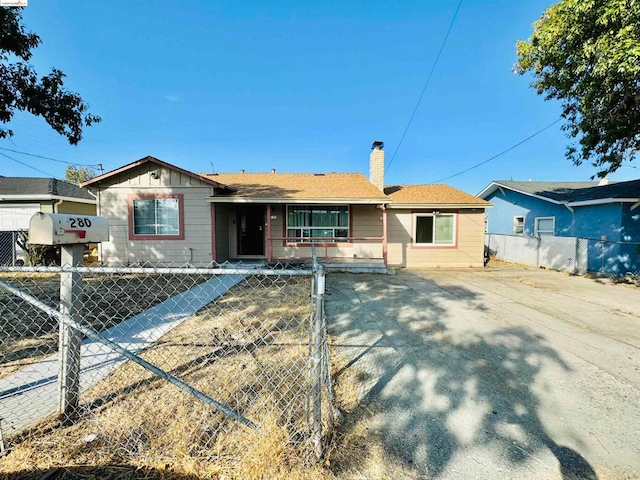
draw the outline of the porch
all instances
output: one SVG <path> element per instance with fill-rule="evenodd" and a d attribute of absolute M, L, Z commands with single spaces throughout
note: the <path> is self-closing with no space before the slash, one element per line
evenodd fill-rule
<path fill-rule="evenodd" d="M 328 269 L 347 271 L 387 271 L 386 211 L 377 205 L 295 205 L 273 204 L 238 204 L 212 203 L 212 216 L 215 223 L 213 243 L 214 260 L 221 262 L 233 259 L 243 261 L 255 260 L 268 262 L 281 261 L 309 261 L 312 256 L 311 247 L 315 246 L 318 260 L 326 264 Z"/>

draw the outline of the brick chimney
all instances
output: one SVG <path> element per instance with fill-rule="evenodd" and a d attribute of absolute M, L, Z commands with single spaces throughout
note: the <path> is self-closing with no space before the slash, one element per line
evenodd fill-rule
<path fill-rule="evenodd" d="M 374 141 L 372 147 L 372 151 L 370 155 L 370 166 L 369 181 L 380 190 L 383 191 L 384 187 L 384 143 L 381 141 Z"/>

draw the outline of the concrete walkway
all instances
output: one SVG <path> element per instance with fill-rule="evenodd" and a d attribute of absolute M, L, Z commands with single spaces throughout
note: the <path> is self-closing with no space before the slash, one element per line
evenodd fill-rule
<path fill-rule="evenodd" d="M 344 451 L 371 452 L 362 459 L 339 458 L 331 461 L 338 478 L 539 479 L 640 479 L 640 289 L 538 269 L 496 267 L 483 269 L 404 271 L 395 276 L 332 274 L 327 277 L 327 286 L 332 292 L 325 305 L 339 369 L 334 377 L 339 387 L 345 381 L 350 392 L 356 386 L 357 404 L 352 402 L 341 437 L 356 444 L 343 446 Z"/>
<path fill-rule="evenodd" d="M 151 345 L 168 332 L 192 316 L 199 310 L 222 295 L 246 277 L 243 275 L 222 275 L 213 278 L 165 301 L 109 329 L 102 331 L 101 335 L 134 353 L 140 352 Z M 57 376 L 59 369 L 59 360 L 56 353 L 35 364 L 24 368 L 13 374 L 0 380 L 0 416 L 5 434 L 11 435 L 55 412 L 57 408 L 58 396 Z M 103 344 L 86 339 L 81 345 L 81 390 L 84 391 L 104 378 L 126 360 Z"/>

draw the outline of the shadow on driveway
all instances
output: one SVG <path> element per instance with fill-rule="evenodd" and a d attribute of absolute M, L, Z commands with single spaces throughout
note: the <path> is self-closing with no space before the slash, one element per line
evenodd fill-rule
<path fill-rule="evenodd" d="M 336 441 L 344 441 L 362 420 L 370 422 L 372 433 L 381 440 L 386 458 L 418 474 L 434 478 L 516 478 L 518 471 L 523 478 L 597 479 L 596 473 L 588 461 L 574 449 L 557 443 L 547 431 L 540 418 L 539 375 L 546 368 L 568 373 L 571 369 L 543 337 L 521 327 L 503 323 L 486 321 L 490 314 L 478 293 L 460 286 L 440 285 L 435 281 L 407 274 L 387 276 L 341 274 L 328 276 L 330 292 L 326 306 L 334 352 L 341 358 L 335 375 L 336 384 L 357 382 L 358 404 L 340 405 L 347 410 L 347 418 Z M 332 470 L 339 476 L 367 469 L 356 459 L 337 452 L 332 459 Z"/>

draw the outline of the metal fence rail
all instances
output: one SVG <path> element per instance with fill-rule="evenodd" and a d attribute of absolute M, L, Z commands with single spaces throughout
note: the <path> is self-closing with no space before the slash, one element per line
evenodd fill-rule
<path fill-rule="evenodd" d="M 36 458 L 43 450 L 33 446 L 57 444 L 62 448 L 74 439 L 103 461 L 110 459 L 119 461 L 174 462 L 177 457 L 196 462 L 213 462 L 246 454 L 247 444 L 266 435 L 277 435 L 285 445 L 310 458 L 322 458 L 331 435 L 333 407 L 324 304 L 325 269 L 315 261 L 313 269 L 283 265 L 266 268 L 213 265 L 209 268 L 63 267 L 0 267 L 0 414 L 5 443 L 12 449 L 28 448 Z"/>
<path fill-rule="evenodd" d="M 495 234 L 485 234 L 485 247 L 489 257 L 507 262 L 546 268 L 578 274 L 583 274 L 590 272 L 617 278 L 626 277 L 636 281 L 640 281 L 640 243 L 634 242 L 615 242 L 604 239 L 595 239 L 575 237 L 561 237 L 549 236 L 535 237 Z"/>

